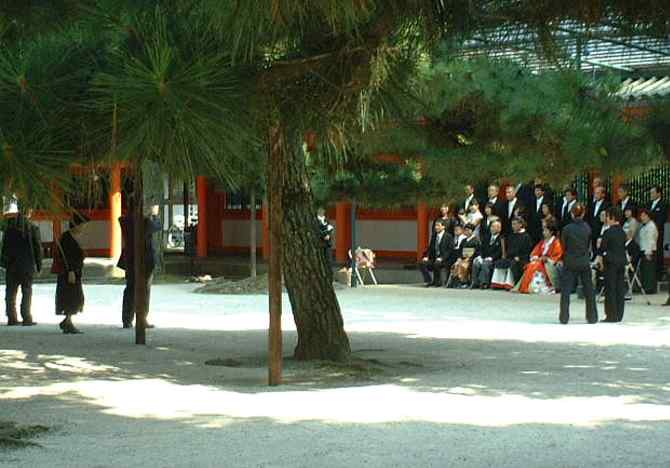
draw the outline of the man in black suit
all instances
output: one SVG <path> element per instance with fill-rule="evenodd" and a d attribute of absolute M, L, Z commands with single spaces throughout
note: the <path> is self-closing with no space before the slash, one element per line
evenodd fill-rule
<path fill-rule="evenodd" d="M 493 207 L 493 214 L 497 216 L 502 220 L 504 219 L 505 215 L 505 201 L 501 199 L 499 192 L 499 186 L 495 184 L 490 184 L 488 190 L 488 201 Z"/>
<path fill-rule="evenodd" d="M 497 220 L 491 224 L 491 237 L 481 245 L 480 256 L 474 259 L 472 273 L 472 287 L 486 289 L 490 286 L 490 282 L 495 262 L 499 260 L 503 257 L 502 239 L 501 228 L 502 230 L 501 222 Z"/>
<path fill-rule="evenodd" d="M 591 273 L 590 259 L 591 237 L 591 229 L 583 219 L 585 210 L 582 204 L 578 203 L 572 209 L 573 222 L 564 228 L 561 235 L 561 240 L 564 250 L 564 267 L 561 277 L 560 313 L 559 319 L 562 324 L 567 324 L 569 320 L 570 296 L 575 287 L 577 278 L 581 280 L 584 290 L 586 310 L 586 320 L 592 324 L 598 321 L 597 309 Z"/>
<path fill-rule="evenodd" d="M 424 254 L 420 265 L 420 269 L 427 287 L 437 287 L 442 286 L 442 270 L 451 268 L 454 254 L 453 247 L 454 243 L 453 238 L 446 230 L 445 222 L 441 219 L 437 219 L 434 225 L 434 229 L 428 249 Z"/>
<path fill-rule="evenodd" d="M 662 278 L 664 270 L 664 228 L 668 218 L 668 207 L 666 203 L 663 199 L 663 189 L 659 186 L 655 186 L 651 188 L 650 193 L 651 200 L 647 207 L 656 226 L 659 232 L 656 254 L 657 278 Z M 670 305 L 670 296 L 669 298 L 668 305 Z"/>
<path fill-rule="evenodd" d="M 541 241 L 543 239 L 542 230 L 542 222 L 544 217 L 542 207 L 545 204 L 552 207 L 552 203 L 546 194 L 545 187 L 541 184 L 537 184 L 534 189 L 534 194 L 532 206 L 532 210 L 528 214 L 528 230 L 534 245 Z"/>
<path fill-rule="evenodd" d="M 20 213 L 8 220 L 3 238 L 2 249 L 0 255 L 0 266 L 6 269 L 6 313 L 8 320 L 7 326 L 15 326 L 21 324 L 25 326 L 37 325 L 33 320 L 31 312 L 32 289 L 34 274 L 41 272 L 42 260 L 42 248 L 39 227 L 30 222 L 31 210 L 24 214 Z M 22 323 L 17 320 L 16 301 L 19 287 L 21 288 L 22 298 L 20 309 L 22 318 Z"/>
<path fill-rule="evenodd" d="M 623 218 L 622 211 L 617 207 L 611 207 L 607 209 L 606 221 L 609 227 L 603 234 L 600 249 L 601 254 L 598 258 L 599 267 L 604 267 L 605 287 L 605 318 L 602 322 L 621 322 L 624 314 L 625 297 L 627 290 L 625 279 L 625 272 L 628 261 L 626 247 L 626 235 L 622 227 Z"/>
<path fill-rule="evenodd" d="M 556 217 L 559 222 L 559 226 L 561 230 L 566 226 L 572 222 L 572 217 L 571 213 L 572 209 L 577 202 L 577 190 L 569 188 L 564 191 L 564 196 L 561 203 L 556 206 Z"/>
<path fill-rule="evenodd" d="M 503 221 L 503 235 L 507 236 L 512 233 L 512 219 L 519 216 L 525 219 L 525 208 L 516 195 L 516 189 L 512 186 L 508 186 L 506 189 L 506 199 L 504 216 L 501 218 Z"/>
<path fill-rule="evenodd" d="M 470 206 L 473 202 L 477 201 L 475 194 L 475 188 L 473 184 L 469 184 L 465 186 L 465 191 L 466 197 L 464 201 L 460 206 L 460 207 L 466 215 L 469 211 Z"/>
<path fill-rule="evenodd" d="M 592 207 L 586 217 L 590 226 L 592 235 L 592 246 L 594 253 L 597 249 L 596 243 L 601 231 L 603 224 L 600 218 L 602 212 L 606 211 L 610 205 L 606 198 L 605 187 L 600 186 L 595 188 Z"/>
<path fill-rule="evenodd" d="M 621 211 L 622 215 L 625 213 L 626 209 L 631 209 L 635 216 L 637 212 L 639 206 L 638 202 L 630 197 L 630 189 L 628 185 L 622 185 L 617 188 L 617 192 L 618 200 L 617 206 Z"/>

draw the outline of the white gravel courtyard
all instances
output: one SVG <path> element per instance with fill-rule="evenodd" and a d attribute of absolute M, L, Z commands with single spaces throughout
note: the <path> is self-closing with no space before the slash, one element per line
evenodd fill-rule
<path fill-rule="evenodd" d="M 356 376 L 328 366 L 318 370 L 287 361 L 287 385 L 273 388 L 266 387 L 267 296 L 217 296 L 192 294 L 193 285 L 158 285 L 153 288 L 150 321 L 156 324 L 145 347 L 133 345 L 134 331 L 120 329 L 122 286 L 86 285 L 86 312 L 75 319 L 84 335 L 63 335 L 56 325 L 59 320 L 52 312 L 55 285 L 36 285 L 33 306 L 36 328 L 0 327 L 0 419 L 48 426 L 53 429 L 36 440 L 43 448 L 7 451 L 0 448 L 0 465 L 16 467 L 459 467 L 670 467 L 670 308 L 659 307 L 666 295 L 652 296 L 653 307 L 639 299 L 627 304 L 624 324 L 585 324 L 583 301 L 574 300 L 570 325 L 558 325 L 558 297 L 521 296 L 502 292 L 450 290 L 404 286 L 385 286 L 338 291 L 355 357 L 377 363 L 385 372 Z M 288 303 L 285 299 L 285 356 L 290 357 L 296 338 Z M 237 360 L 241 367 L 204 365 L 212 358 Z"/>

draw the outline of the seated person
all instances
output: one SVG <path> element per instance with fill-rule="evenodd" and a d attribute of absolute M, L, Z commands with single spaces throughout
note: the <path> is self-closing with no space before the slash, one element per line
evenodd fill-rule
<path fill-rule="evenodd" d="M 453 286 L 465 288 L 469 285 L 473 259 L 480 255 L 481 244 L 475 230 L 475 226 L 471 224 L 466 224 L 464 228 L 466 239 L 461 244 L 456 261 L 452 268 Z"/>
<path fill-rule="evenodd" d="M 480 255 L 475 258 L 473 262 L 472 273 L 472 288 L 488 289 L 490 284 L 492 274 L 495 262 L 501 259 L 503 254 L 501 230 L 502 232 L 502 223 L 498 220 L 494 220 L 490 225 L 490 229 L 491 233 L 489 238 L 481 244 Z"/>
<path fill-rule="evenodd" d="M 434 224 L 434 231 L 432 235 L 428 249 L 424 254 L 420 265 L 420 269 L 424 278 L 426 287 L 438 287 L 442 285 L 442 270 L 448 267 L 450 268 L 453 261 L 453 238 L 446 230 L 446 222 L 442 219 L 437 219 Z"/>
<path fill-rule="evenodd" d="M 538 243 L 531 253 L 530 262 L 525 268 L 522 278 L 515 288 L 515 291 L 526 294 L 541 293 L 553 293 L 559 285 L 559 267 L 563 257 L 563 249 L 560 241 L 558 237 L 558 228 L 556 223 L 544 223 L 543 230 L 543 240 Z"/>
<path fill-rule="evenodd" d="M 496 262 L 491 287 L 495 289 L 503 289 L 510 290 L 522 277 L 524 268 L 529 261 L 531 251 L 533 250 L 531 236 L 525 231 L 525 223 L 523 219 L 519 217 L 514 217 L 511 222 L 512 228 L 512 233 L 508 235 L 505 241 L 506 250 L 505 253 L 505 258 L 501 259 Z"/>

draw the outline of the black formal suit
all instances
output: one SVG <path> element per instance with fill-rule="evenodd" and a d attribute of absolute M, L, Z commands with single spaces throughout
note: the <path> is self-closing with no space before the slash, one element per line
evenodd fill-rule
<path fill-rule="evenodd" d="M 600 214 L 605 211 L 611 206 L 609 201 L 604 198 L 598 206 L 593 200 L 589 208 L 588 216 L 585 218 L 590 226 L 593 238 L 592 239 L 592 243 L 593 251 L 596 252 L 596 243 L 600 233 L 602 229 L 603 224 L 600 219 Z"/>
<path fill-rule="evenodd" d="M 530 206 L 535 198 L 534 191 L 535 183 L 529 183 L 527 184 L 520 184 L 516 186 L 516 197 L 521 201 L 524 206 Z"/>
<path fill-rule="evenodd" d="M 428 260 L 421 262 L 420 267 L 425 283 L 437 286 L 442 285 L 442 271 L 446 268 L 450 268 L 454 261 L 454 244 L 453 237 L 444 230 L 438 243 L 438 233 L 433 232 L 428 249 L 423 256 Z"/>
<path fill-rule="evenodd" d="M 522 278 L 524 268 L 529 262 L 531 253 L 533 249 L 533 242 L 530 236 L 526 231 L 517 233 L 513 233 L 508 236 L 506 240 L 506 257 L 509 261 L 515 284 Z"/>
<path fill-rule="evenodd" d="M 542 210 L 542 205 L 546 204 L 549 206 L 553 206 L 551 201 L 545 194 L 541 200 L 538 207 L 538 200 L 535 196 L 532 203 L 529 208 L 528 219 L 528 232 L 532 240 L 534 245 L 541 241 L 543 239 L 542 228 L 542 221 L 544 217 Z"/>
<path fill-rule="evenodd" d="M 38 227 L 23 216 L 19 215 L 8 221 L 4 234 L 2 248 L 0 255 L 0 266 L 6 269 L 6 314 L 8 318 L 8 324 L 18 324 L 16 302 L 19 286 L 22 292 L 21 313 L 24 324 L 32 324 L 31 307 L 32 289 L 34 274 L 41 271 L 43 257 L 40 232 Z"/>
<path fill-rule="evenodd" d="M 629 197 L 628 198 L 627 200 L 620 200 L 616 205 L 617 207 L 621 209 L 622 215 L 626 209 L 632 209 L 633 211 L 634 216 L 637 216 L 637 211 L 639 207 L 639 205 L 637 201 Z"/>
<path fill-rule="evenodd" d="M 560 319 L 561 323 L 567 323 L 569 319 L 570 295 L 574 288 L 578 277 L 583 283 L 586 308 L 586 320 L 590 323 L 596 323 L 598 319 L 597 310 L 591 275 L 590 260 L 590 253 L 592 237 L 590 227 L 581 219 L 577 219 L 564 228 L 561 235 L 561 240 L 564 251 L 564 267 L 561 277 Z"/>
<path fill-rule="evenodd" d="M 525 207 L 520 199 L 518 197 L 511 201 L 506 201 L 504 207 L 504 217 L 502 218 L 503 226 L 503 234 L 506 236 L 512 233 L 512 229 L 511 224 L 513 218 L 518 217 L 525 217 L 522 215 L 526 212 Z"/>
<path fill-rule="evenodd" d="M 122 233 L 123 243 L 123 249 L 117 267 L 121 269 L 125 270 L 125 280 L 126 284 L 123 295 L 122 312 L 122 321 L 125 327 L 132 324 L 135 314 L 135 282 L 136 278 L 135 274 L 134 247 L 134 216 L 124 216 L 119 219 Z M 145 307 L 145 313 L 148 314 L 153 273 L 158 263 L 157 250 L 154 244 L 153 235 L 161 230 L 161 226 L 157 220 L 146 217 L 144 219 L 145 240 L 144 244 L 145 250 L 145 276 L 144 280 L 146 284 L 147 296 Z"/>
<path fill-rule="evenodd" d="M 473 193 L 472 197 L 469 196 L 464 199 L 459 208 L 461 209 L 467 214 L 471 205 L 473 202 L 477 201 L 477 199 L 475 195 Z"/>
<path fill-rule="evenodd" d="M 487 203 L 491 203 L 493 206 L 493 214 L 499 217 L 502 223 L 506 215 L 505 214 L 506 202 L 499 196 L 497 197 L 488 199 Z"/>
<path fill-rule="evenodd" d="M 626 235 L 623 229 L 620 225 L 614 225 L 607 229 L 602 236 L 601 249 L 604 266 L 605 286 L 605 309 L 606 321 L 619 322 L 623 320 L 626 289 L 625 276 L 625 269 L 628 262 L 627 258 L 626 243 Z"/>
<path fill-rule="evenodd" d="M 664 228 L 668 218 L 668 206 L 664 200 L 660 199 L 655 205 L 651 201 L 647 206 L 651 214 L 652 219 L 656 225 L 659 233 L 656 254 L 656 269 L 658 277 L 660 278 L 664 270 Z"/>
<path fill-rule="evenodd" d="M 473 263 L 472 284 L 474 288 L 482 285 L 487 287 L 489 286 L 495 263 L 503 257 L 503 236 L 500 234 L 491 237 L 481 244 L 480 255 Z"/>
<path fill-rule="evenodd" d="M 561 230 L 566 226 L 572 222 L 571 210 L 577 202 L 576 199 L 569 203 L 565 203 L 565 199 L 563 198 L 557 203 L 555 212 L 556 218 L 559 223 L 559 227 Z"/>

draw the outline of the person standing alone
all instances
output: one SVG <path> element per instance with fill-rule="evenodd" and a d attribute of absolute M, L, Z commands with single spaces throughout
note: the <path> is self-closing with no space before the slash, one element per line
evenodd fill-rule
<path fill-rule="evenodd" d="M 590 266 L 591 229 L 584 219 L 585 210 L 583 204 L 577 203 L 572 210 L 573 222 L 565 227 L 562 232 L 561 241 L 565 251 L 564 258 L 564 268 L 561 278 L 561 291 L 559 320 L 563 324 L 567 324 L 569 320 L 570 296 L 575 287 L 578 277 L 583 284 L 586 310 L 586 319 L 589 324 L 597 323 L 598 317 Z"/>
<path fill-rule="evenodd" d="M 31 212 L 30 210 L 24 214 L 19 213 L 13 218 L 9 220 L 4 234 L 2 248 L 0 255 L 0 266 L 6 269 L 6 314 L 8 319 L 7 326 L 14 326 L 19 325 L 28 326 L 37 325 L 33 320 L 31 312 L 32 288 L 35 273 L 40 273 L 42 265 L 42 248 L 39 228 L 30 221 Z M 21 288 L 22 298 L 20 310 L 22 318 L 22 323 L 17 319 L 16 302 L 19 287 Z"/>

